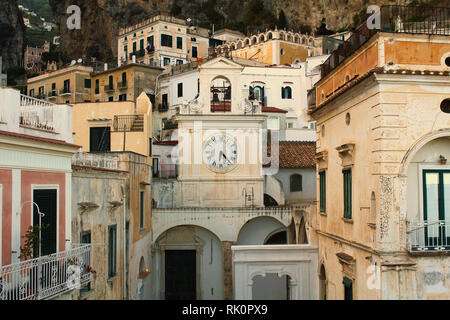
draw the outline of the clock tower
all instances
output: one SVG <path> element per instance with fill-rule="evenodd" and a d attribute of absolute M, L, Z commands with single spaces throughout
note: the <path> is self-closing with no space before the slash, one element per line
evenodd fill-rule
<path fill-rule="evenodd" d="M 264 136 L 263 125 L 266 117 L 261 114 L 260 106 L 253 106 L 248 99 L 248 89 L 244 89 L 239 76 L 244 66 L 226 58 L 220 57 L 203 64 L 199 67 L 200 91 L 196 99 L 183 105 L 177 117 L 178 125 L 178 155 L 179 171 L 178 184 L 180 197 L 178 206 L 183 207 L 228 207 L 263 206 L 263 188 L 264 180 L 262 164 L 262 140 Z"/>

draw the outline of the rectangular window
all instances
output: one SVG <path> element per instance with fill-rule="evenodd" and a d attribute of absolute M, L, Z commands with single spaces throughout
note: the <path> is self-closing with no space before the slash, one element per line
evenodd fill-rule
<path fill-rule="evenodd" d="M 124 57 L 127 57 L 128 55 L 128 46 L 126 45 L 124 45 Z"/>
<path fill-rule="evenodd" d="M 152 138 L 149 138 L 149 154 L 147 155 L 152 156 Z"/>
<path fill-rule="evenodd" d="M 116 225 L 113 225 L 108 227 L 108 278 L 110 278 L 116 275 L 117 269 L 117 229 Z"/>
<path fill-rule="evenodd" d="M 147 36 L 147 41 L 148 47 L 149 45 L 151 50 L 154 46 L 154 37 L 153 35 L 148 37 Z"/>
<path fill-rule="evenodd" d="M 346 277 L 343 278 L 344 290 L 344 300 L 353 300 L 353 285 L 352 280 Z"/>
<path fill-rule="evenodd" d="M 84 82 L 84 88 L 86 88 L 90 89 L 91 87 L 91 79 L 85 79 Z"/>
<path fill-rule="evenodd" d="M 144 50 L 144 39 L 140 39 L 140 50 Z"/>
<path fill-rule="evenodd" d="M 161 34 L 161 46 L 172 47 L 172 36 L 164 34 Z"/>
<path fill-rule="evenodd" d="M 120 95 L 119 96 L 119 101 L 126 101 L 127 97 L 126 99 L 126 94 L 122 94 Z"/>
<path fill-rule="evenodd" d="M 163 108 L 164 108 L 168 107 L 168 94 L 163 94 L 162 97 L 162 104 Z"/>
<path fill-rule="evenodd" d="M 182 37 L 177 37 L 177 49 L 182 49 Z"/>
<path fill-rule="evenodd" d="M 140 215 L 140 229 L 143 229 L 144 227 L 144 220 L 145 204 L 144 197 L 145 193 L 144 191 L 140 191 L 139 195 Z"/>
<path fill-rule="evenodd" d="M 326 212 L 326 172 L 324 171 L 320 171 L 319 174 L 320 193 L 320 212 Z"/>
<path fill-rule="evenodd" d="M 176 96 L 181 97 L 183 96 L 183 83 L 178 83 L 177 88 L 177 93 L 178 95 Z"/>
<path fill-rule="evenodd" d="M 182 65 L 184 62 L 185 61 L 181 60 L 177 59 L 176 61 L 176 65 Z"/>
<path fill-rule="evenodd" d="M 343 173 L 344 195 L 344 218 L 351 219 L 352 219 L 352 177 L 351 168 L 345 168 L 347 169 L 343 169 Z"/>
<path fill-rule="evenodd" d="M 159 169 L 159 158 L 153 158 L 152 163 L 152 167 L 153 177 L 156 178 L 158 177 Z"/>
<path fill-rule="evenodd" d="M 113 102 L 114 101 L 114 97 L 113 96 L 109 96 L 111 97 L 108 97 L 108 102 Z"/>
<path fill-rule="evenodd" d="M 197 58 L 198 57 L 197 48 L 198 47 L 192 46 L 192 56 L 193 58 Z"/>
<path fill-rule="evenodd" d="M 164 57 L 163 60 L 163 65 L 165 66 L 170 65 L 170 58 L 166 57 Z"/>
<path fill-rule="evenodd" d="M 424 201 L 423 206 L 423 220 L 428 222 L 427 226 L 424 228 L 425 246 L 433 248 L 447 246 L 450 241 L 450 236 L 447 221 L 450 216 L 450 170 L 423 170 L 423 197 Z M 440 221 L 446 223 L 437 223 Z"/>
<path fill-rule="evenodd" d="M 110 150 L 110 127 L 91 127 L 90 130 L 90 152 L 109 152 Z"/>
<path fill-rule="evenodd" d="M 40 98 L 44 98 L 44 87 L 42 86 L 38 88 L 39 92 L 39 96 Z"/>
<path fill-rule="evenodd" d="M 64 93 L 70 93 L 70 80 L 68 79 L 66 80 L 64 80 Z"/>
<path fill-rule="evenodd" d="M 32 89 L 29 91 L 29 96 L 34 97 L 35 91 L 36 90 Z"/>
<path fill-rule="evenodd" d="M 136 48 L 137 50 L 136 45 L 137 45 L 136 42 L 133 42 L 132 47 L 133 45 L 132 49 L 133 47 L 133 51 L 131 52 L 135 53 L 137 51 Z"/>
<path fill-rule="evenodd" d="M 99 79 L 96 79 L 95 82 L 95 94 L 99 94 Z"/>

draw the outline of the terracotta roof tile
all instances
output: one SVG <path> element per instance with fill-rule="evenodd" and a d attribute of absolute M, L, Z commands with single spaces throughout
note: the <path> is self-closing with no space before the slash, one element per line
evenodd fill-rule
<path fill-rule="evenodd" d="M 316 166 L 316 161 L 315 156 L 316 150 L 316 146 L 315 142 L 291 141 L 279 141 L 279 155 L 278 160 L 279 168 L 312 168 Z M 268 154 L 270 154 L 270 146 L 268 146 Z M 273 155 L 277 158 L 275 154 Z"/>

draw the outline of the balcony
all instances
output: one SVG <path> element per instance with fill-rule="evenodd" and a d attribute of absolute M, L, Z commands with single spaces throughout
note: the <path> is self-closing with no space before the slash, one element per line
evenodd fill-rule
<path fill-rule="evenodd" d="M 231 111 L 231 100 L 224 100 L 220 101 L 212 100 L 211 103 L 211 112 L 224 112 Z"/>
<path fill-rule="evenodd" d="M 56 98 L 57 96 L 57 91 L 55 90 L 50 91 L 48 93 L 48 97 L 49 99 Z"/>
<path fill-rule="evenodd" d="M 410 222 L 408 231 L 409 237 L 409 252 L 446 252 L 450 251 L 450 221 L 445 221 L 441 220 L 439 221 L 428 221 Z"/>
<path fill-rule="evenodd" d="M 349 39 L 339 46 L 321 66 L 321 78 L 323 78 L 340 65 L 345 59 L 351 55 L 371 38 L 375 33 L 381 32 L 417 34 L 440 35 L 450 35 L 450 8 L 442 7 L 416 6 L 383 5 L 380 12 L 381 18 L 381 30 L 373 29 L 369 29 L 366 22 L 363 22 L 355 31 Z"/>
<path fill-rule="evenodd" d="M 176 164 L 162 164 L 161 163 L 160 168 L 154 168 L 153 177 L 153 178 L 170 179 L 176 179 L 178 176 L 178 165 Z"/>
<path fill-rule="evenodd" d="M 0 300 L 41 300 L 54 298 L 60 295 L 71 291 L 87 284 L 91 281 L 90 272 L 91 274 L 90 260 L 91 246 L 86 244 L 64 251 L 0 267 Z"/>
<path fill-rule="evenodd" d="M 138 115 L 115 115 L 114 117 L 113 128 L 114 132 L 143 132 L 144 130 L 144 115 L 140 114 L 136 114 Z"/>
<path fill-rule="evenodd" d="M 110 85 L 105 85 L 104 88 L 104 92 L 110 92 L 114 91 L 114 88 L 113 84 L 108 84 Z"/>
<path fill-rule="evenodd" d="M 59 89 L 59 95 L 70 95 L 72 94 L 70 88 L 62 88 L 64 89 Z"/>
<path fill-rule="evenodd" d="M 19 122 L 20 126 L 47 131 L 53 132 L 55 131 L 54 114 L 54 109 L 56 106 L 55 104 L 40 100 L 27 96 L 20 94 L 20 118 Z"/>
<path fill-rule="evenodd" d="M 127 81 L 121 81 L 123 82 L 118 82 L 117 85 L 117 89 L 122 90 L 122 89 L 126 89 L 127 87 Z"/>

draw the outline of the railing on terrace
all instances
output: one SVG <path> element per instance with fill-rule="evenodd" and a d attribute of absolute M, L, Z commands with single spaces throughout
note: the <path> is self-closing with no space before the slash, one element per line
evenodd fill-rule
<path fill-rule="evenodd" d="M 115 115 L 114 117 L 113 126 L 113 130 L 116 132 L 126 132 L 124 131 L 131 132 L 143 132 L 144 130 L 144 115 L 142 114 L 138 114 L 136 115 Z"/>
<path fill-rule="evenodd" d="M 161 164 L 159 168 L 155 168 L 153 172 L 153 177 L 155 178 L 174 179 L 178 177 L 178 165 L 176 164 Z"/>
<path fill-rule="evenodd" d="M 0 300 L 39 300 L 51 298 L 62 294 L 89 283 L 91 270 L 90 263 L 90 258 L 91 246 L 86 244 L 64 251 L 0 267 Z"/>
<path fill-rule="evenodd" d="M 372 36 L 378 32 L 408 33 L 415 34 L 444 35 L 450 35 L 450 7 L 412 6 L 385 5 L 381 7 L 380 13 L 381 19 L 381 30 L 369 29 L 366 21 L 354 31 L 351 37 L 345 42 L 338 47 L 324 63 L 321 67 L 321 77 L 323 78 L 338 66 L 348 57 L 369 40 Z"/>
<path fill-rule="evenodd" d="M 49 131 L 54 131 L 54 110 L 55 104 L 51 103 L 21 94 L 20 103 L 20 125 Z"/>
<path fill-rule="evenodd" d="M 409 250 L 412 252 L 427 252 L 446 251 L 450 251 L 450 221 L 445 221 L 442 220 L 438 221 L 430 221 L 410 222 L 408 230 L 409 238 Z"/>

